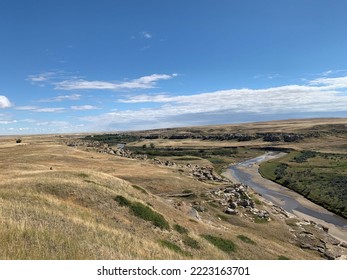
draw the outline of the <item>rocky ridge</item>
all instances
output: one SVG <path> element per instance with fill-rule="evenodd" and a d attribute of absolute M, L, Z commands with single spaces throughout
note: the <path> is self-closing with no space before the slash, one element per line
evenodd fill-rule
<path fill-rule="evenodd" d="M 162 166 L 178 168 L 187 170 L 190 175 L 196 178 L 201 181 L 206 181 L 208 180 L 218 182 L 223 182 L 227 183 L 229 180 L 218 175 L 214 171 L 213 167 L 209 166 L 205 166 L 193 165 L 189 163 L 185 164 L 178 164 L 172 161 L 166 160 L 164 161 L 157 158 L 148 159 L 147 155 L 143 154 L 135 154 L 128 150 L 123 147 L 121 147 L 114 149 L 107 144 L 97 141 L 89 141 L 75 140 L 73 141 L 65 142 L 65 144 L 71 147 L 76 147 L 80 146 L 85 147 L 87 151 L 92 151 L 100 153 L 108 154 L 132 159 L 145 160 L 151 160 L 155 164 Z"/>

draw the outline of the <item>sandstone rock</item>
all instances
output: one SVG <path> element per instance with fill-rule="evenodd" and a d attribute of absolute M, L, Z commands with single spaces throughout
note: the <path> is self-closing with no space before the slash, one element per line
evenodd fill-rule
<path fill-rule="evenodd" d="M 239 213 L 238 212 L 236 209 L 228 208 L 230 207 L 226 208 L 224 212 L 227 214 L 231 215 L 235 215 Z"/>

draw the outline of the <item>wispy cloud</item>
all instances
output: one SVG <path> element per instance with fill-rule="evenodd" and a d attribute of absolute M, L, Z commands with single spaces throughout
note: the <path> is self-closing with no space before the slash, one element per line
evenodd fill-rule
<path fill-rule="evenodd" d="M 161 80 L 167 80 L 177 76 L 177 74 L 173 74 L 169 75 L 165 74 L 152 74 L 152 75 L 140 77 L 140 78 L 122 82 L 95 81 L 89 81 L 82 79 L 75 79 L 62 81 L 55 84 L 55 89 L 66 90 L 92 90 L 90 89 L 99 90 L 127 90 L 144 89 L 148 89 L 156 87 L 157 82 Z"/>
<path fill-rule="evenodd" d="M 232 89 L 189 95 L 182 95 L 176 96 L 164 94 L 156 95 L 143 94 L 143 95 L 130 96 L 126 99 L 119 99 L 118 102 L 129 103 L 162 103 L 160 107 L 154 106 L 152 108 L 125 110 L 117 110 L 97 116 L 93 116 L 82 118 L 86 121 L 109 128 L 113 128 L 126 123 L 129 127 L 139 124 L 150 123 L 153 127 L 160 126 L 164 123 L 173 123 L 176 125 L 188 125 L 193 115 L 199 115 L 200 120 L 206 120 L 206 122 L 214 116 L 223 116 L 224 119 L 229 119 L 236 114 L 250 114 L 254 115 L 275 114 L 290 114 L 324 112 L 347 112 L 347 95 L 342 93 L 346 93 L 347 85 L 347 75 L 346 77 L 330 78 L 322 78 L 313 80 L 303 85 L 288 85 L 284 86 L 260 89 Z"/>
<path fill-rule="evenodd" d="M 315 79 L 311 81 L 309 81 L 309 84 L 315 86 L 319 86 L 321 90 L 322 88 L 323 90 L 330 89 L 342 89 L 347 88 L 347 76 L 343 76 L 345 77 L 325 78 L 327 77 Z"/>
<path fill-rule="evenodd" d="M 10 101 L 6 96 L 0 95 L 0 108 L 8 108 L 12 106 L 11 102 Z"/>
<path fill-rule="evenodd" d="M 33 84 L 41 86 L 45 86 L 50 80 L 54 79 L 57 75 L 57 73 L 55 72 L 44 72 L 42 73 L 33 75 L 29 75 L 27 78 L 27 80 L 31 82 Z"/>
<path fill-rule="evenodd" d="M 0 120 L 0 124 L 6 124 L 4 125 L 16 123 L 19 121 L 15 120 Z"/>
<path fill-rule="evenodd" d="M 81 96 L 80 94 L 72 94 L 70 95 L 61 95 L 51 98 L 44 99 L 38 100 L 41 102 L 59 102 L 67 100 L 80 100 Z"/>
<path fill-rule="evenodd" d="M 80 106 L 71 106 L 71 109 L 74 110 L 93 110 L 100 109 L 102 108 L 90 105 L 82 105 Z"/>
<path fill-rule="evenodd" d="M 151 39 L 153 37 L 151 33 L 150 35 L 150 33 L 146 31 L 142 31 L 141 33 L 141 37 L 147 39 Z"/>
<path fill-rule="evenodd" d="M 59 113 L 65 111 L 65 108 L 61 107 L 58 107 L 54 108 L 39 108 L 34 111 L 36 112 L 40 112 L 55 113 Z"/>
<path fill-rule="evenodd" d="M 15 107 L 16 110 L 28 111 L 37 112 L 57 113 L 64 112 L 65 110 L 65 108 L 61 107 L 47 107 L 29 106 L 18 106 L 20 107 Z"/>
<path fill-rule="evenodd" d="M 266 79 L 270 80 L 281 77 L 281 75 L 276 73 L 272 73 L 274 74 L 258 74 L 253 77 L 255 79 Z"/>
<path fill-rule="evenodd" d="M 341 76 L 341 73 L 347 73 L 347 70 L 345 69 L 341 69 L 337 70 L 328 70 L 323 72 L 318 75 L 321 76 L 325 77 L 337 74 L 340 74 Z"/>
<path fill-rule="evenodd" d="M 71 73 L 60 70 L 55 70 L 57 71 L 48 71 L 37 74 L 28 75 L 26 79 L 28 81 L 32 84 L 37 86 L 44 87 L 48 85 L 54 85 L 55 83 L 69 79 L 75 79 L 82 78 L 81 76 L 77 76 Z"/>
<path fill-rule="evenodd" d="M 26 111 L 32 111 L 38 108 L 37 106 L 18 106 L 13 109 L 19 110 Z"/>

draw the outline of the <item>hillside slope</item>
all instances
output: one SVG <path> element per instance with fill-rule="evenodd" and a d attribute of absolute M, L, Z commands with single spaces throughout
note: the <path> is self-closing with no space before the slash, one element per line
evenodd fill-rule
<path fill-rule="evenodd" d="M 166 194 L 180 192 L 188 188 L 199 194 L 217 185 L 200 182 L 193 178 L 181 175 L 177 170 L 154 165 L 150 162 L 127 159 L 75 149 L 62 144 L 54 137 L 24 137 L 22 144 L 17 144 L 10 138 L 1 138 L 0 143 L 0 259 L 276 259 L 280 258 L 303 259 L 313 259 L 320 258 L 319 254 L 299 248 L 294 243 L 288 227 L 281 219 L 274 217 L 269 224 L 258 224 L 241 217 L 232 217 L 221 220 L 222 212 L 212 207 L 206 212 L 200 214 L 200 219 L 195 219 L 176 205 L 189 205 L 189 201 L 180 201 L 176 198 L 169 198 Z M 161 223 L 168 224 L 161 227 Z"/>

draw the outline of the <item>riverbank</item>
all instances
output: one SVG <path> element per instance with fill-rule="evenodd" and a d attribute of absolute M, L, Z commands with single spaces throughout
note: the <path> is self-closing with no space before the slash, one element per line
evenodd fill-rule
<path fill-rule="evenodd" d="M 343 242 L 347 242 L 347 220 L 330 212 L 322 207 L 313 203 L 297 193 L 262 177 L 258 171 L 259 167 L 259 163 L 283 156 L 286 154 L 271 152 L 258 157 L 230 167 L 222 174 L 227 178 L 234 182 L 247 184 L 256 192 L 261 194 L 263 198 L 269 201 L 302 219 L 312 221 L 325 227 L 329 228 L 329 234 Z"/>

